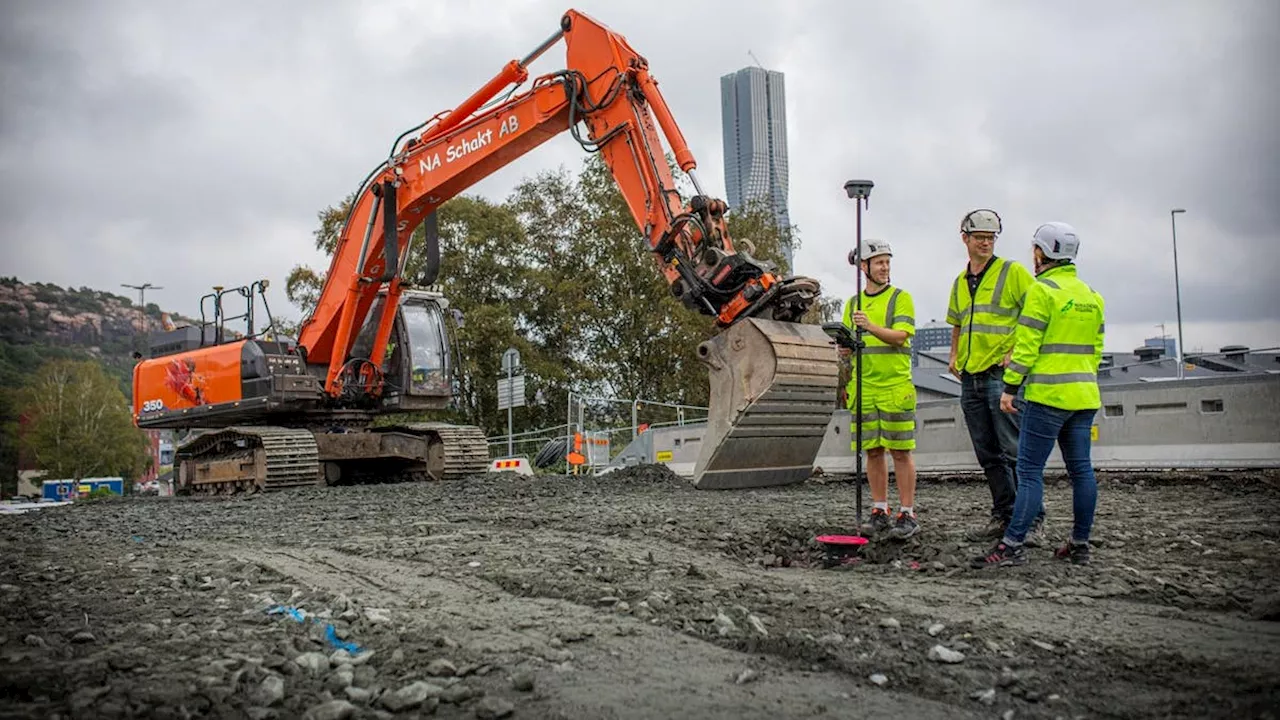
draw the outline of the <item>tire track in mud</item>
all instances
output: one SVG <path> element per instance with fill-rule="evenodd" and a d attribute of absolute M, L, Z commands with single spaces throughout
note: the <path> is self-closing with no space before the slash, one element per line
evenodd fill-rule
<path fill-rule="evenodd" d="M 288 550 L 202 543 L 191 548 L 257 565 L 328 593 L 348 596 L 391 611 L 390 633 L 398 636 L 409 626 L 445 634 L 460 646 L 454 651 L 470 661 L 521 669 L 531 656 L 553 660 L 553 666 L 537 674 L 543 701 L 522 707 L 521 717 L 540 716 L 537 706 L 545 706 L 546 716 L 609 718 L 690 717 L 709 718 L 775 718 L 779 717 L 852 718 L 882 713 L 901 713 L 914 718 L 985 717 L 976 713 L 888 690 L 860 687 L 837 675 L 792 669 L 761 656 L 750 657 L 624 616 L 600 613 L 584 605 L 563 600 L 512 595 L 483 578 L 444 578 L 414 562 L 391 562 L 318 548 Z M 741 685 L 736 681 L 750 668 L 752 678 Z"/>

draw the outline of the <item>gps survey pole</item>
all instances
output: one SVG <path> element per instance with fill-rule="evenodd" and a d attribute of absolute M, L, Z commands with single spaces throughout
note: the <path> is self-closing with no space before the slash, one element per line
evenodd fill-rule
<path fill-rule="evenodd" d="M 860 536 L 863 530 L 862 515 L 862 488 L 864 472 L 862 442 L 862 370 L 861 361 L 864 344 L 862 338 L 864 330 L 855 324 L 854 331 L 854 359 L 853 372 L 855 376 L 855 398 L 853 406 L 856 445 L 854 446 L 856 458 L 856 520 L 857 532 Z M 861 262 L 862 258 L 862 210 L 865 205 L 869 205 L 869 196 L 874 185 L 871 180 L 850 180 L 845 183 L 844 188 L 849 198 L 856 201 L 856 227 L 855 248 L 849 255 L 849 261 L 855 268 L 856 283 L 855 310 L 861 312 L 862 276 Z"/>

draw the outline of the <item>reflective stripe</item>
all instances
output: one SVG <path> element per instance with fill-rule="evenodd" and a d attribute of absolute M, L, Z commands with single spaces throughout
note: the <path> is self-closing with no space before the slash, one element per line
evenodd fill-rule
<path fill-rule="evenodd" d="M 885 316 L 885 322 L 887 328 L 892 325 L 890 318 L 894 317 L 896 304 L 901 291 L 900 289 L 895 288 L 889 299 L 886 309 Z"/>
<path fill-rule="evenodd" d="M 1011 361 L 1007 367 L 1010 370 L 1021 375 L 1025 375 L 1029 372 L 1030 368 L 1019 363 Z"/>
<path fill-rule="evenodd" d="M 1015 317 L 1019 314 L 1017 308 L 1007 308 L 999 305 L 989 304 L 980 304 L 973 307 L 973 311 L 998 315 L 1008 317 Z"/>
<path fill-rule="evenodd" d="M 910 431 L 882 430 L 881 429 L 880 436 L 888 440 L 897 440 L 901 441 L 906 440 L 911 440 L 915 438 L 915 434 L 914 430 Z"/>
<path fill-rule="evenodd" d="M 865 355 L 870 354 L 874 355 L 883 354 L 911 354 L 910 349 L 906 347 L 882 346 L 868 346 L 862 349 L 861 353 Z"/>
<path fill-rule="evenodd" d="M 906 322 L 914 325 L 914 317 L 907 315 L 898 315 L 893 317 L 890 322 L 890 327 L 898 323 L 902 322 Z"/>
<path fill-rule="evenodd" d="M 915 411 L 906 411 L 904 412 L 885 412 L 881 414 L 881 418 L 887 422 L 911 422 L 915 420 Z"/>
<path fill-rule="evenodd" d="M 1092 345 L 1082 344 L 1052 343 L 1041 345 L 1040 352 L 1043 354 L 1049 354 L 1053 353 L 1062 354 L 1069 354 L 1092 355 L 1096 353 L 1096 347 Z"/>
<path fill-rule="evenodd" d="M 1019 318 L 1018 323 L 1025 326 L 1042 331 L 1047 330 L 1048 326 L 1047 322 L 1025 316 Z"/>
<path fill-rule="evenodd" d="M 860 418 L 863 424 L 873 423 L 878 422 L 880 418 L 880 414 L 877 410 L 869 414 L 859 414 L 856 418 Z"/>
<path fill-rule="evenodd" d="M 1056 290 L 1062 289 L 1057 283 L 1050 279 L 1044 278 L 1040 278 L 1038 281 Z"/>
<path fill-rule="evenodd" d="M 1008 274 L 1012 263 L 1010 262 L 1004 262 L 993 291 L 992 300 L 995 305 L 999 306 Z"/>
<path fill-rule="evenodd" d="M 971 326 L 974 331 L 998 335 L 1008 335 L 1013 334 L 1015 328 L 1007 326 L 1000 326 L 976 323 Z"/>
<path fill-rule="evenodd" d="M 947 317 L 948 321 L 953 321 L 957 324 L 961 324 L 962 320 L 960 316 L 954 313 L 949 311 Z"/>
<path fill-rule="evenodd" d="M 1079 382 L 1096 382 L 1096 375 L 1092 373 L 1075 372 L 1077 373 L 1035 374 L 1028 376 L 1027 382 L 1033 384 L 1065 384 Z"/>

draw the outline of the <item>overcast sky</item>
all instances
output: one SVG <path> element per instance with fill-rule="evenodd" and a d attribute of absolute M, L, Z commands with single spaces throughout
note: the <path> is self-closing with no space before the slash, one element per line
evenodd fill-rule
<path fill-rule="evenodd" d="M 1142 2 L 749 1 L 680 2 L 585 0 L 574 5 L 615 29 L 646 57 L 697 159 L 706 190 L 724 197 L 719 76 L 758 61 L 786 74 L 791 216 L 802 238 L 796 269 L 821 279 L 828 294 L 852 295 L 855 279 L 844 258 L 853 243 L 854 205 L 841 190 L 845 179 L 867 177 L 876 182 L 863 233 L 895 244 L 894 283 L 914 293 L 919 323 L 944 319 L 948 287 L 966 258 L 956 230 L 963 214 L 974 207 L 995 207 L 1006 223 L 996 252 L 1029 263 L 1030 234 L 1044 220 L 1075 224 L 1082 238 L 1081 272 L 1108 300 L 1109 350 L 1127 351 L 1161 330 L 1176 334 L 1170 208 L 1187 208 L 1178 220 L 1179 260 L 1187 348 L 1280 346 L 1280 82 L 1280 4 L 1272 0 L 1153 0 Z M 147 299 L 190 315 L 209 286 L 272 279 L 273 311 L 298 317 L 283 297 L 284 278 L 295 263 L 328 266 L 311 245 L 317 210 L 341 200 L 381 160 L 399 132 L 456 104 L 555 30 L 566 4 L 529 0 L 435 3 L 424 0 L 286 2 L 16 1 L 0 3 L 0 199 L 1 275 L 128 293 L 120 283 L 162 285 Z M 520 178 L 561 165 L 577 171 L 584 153 L 566 132 L 471 190 L 500 201 Z M 533 65 L 534 75 L 563 67 L 563 44 Z"/>

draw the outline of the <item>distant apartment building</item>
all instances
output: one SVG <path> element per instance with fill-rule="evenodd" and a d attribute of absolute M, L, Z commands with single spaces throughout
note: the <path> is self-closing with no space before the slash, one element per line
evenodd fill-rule
<path fill-rule="evenodd" d="M 758 67 L 748 67 L 721 77 L 722 122 L 727 200 L 732 211 L 753 200 L 765 200 L 773 212 L 775 221 L 781 228 L 790 226 L 788 203 L 789 187 L 784 78 L 782 73 Z M 784 247 L 787 270 L 794 271 L 791 247 Z"/>

